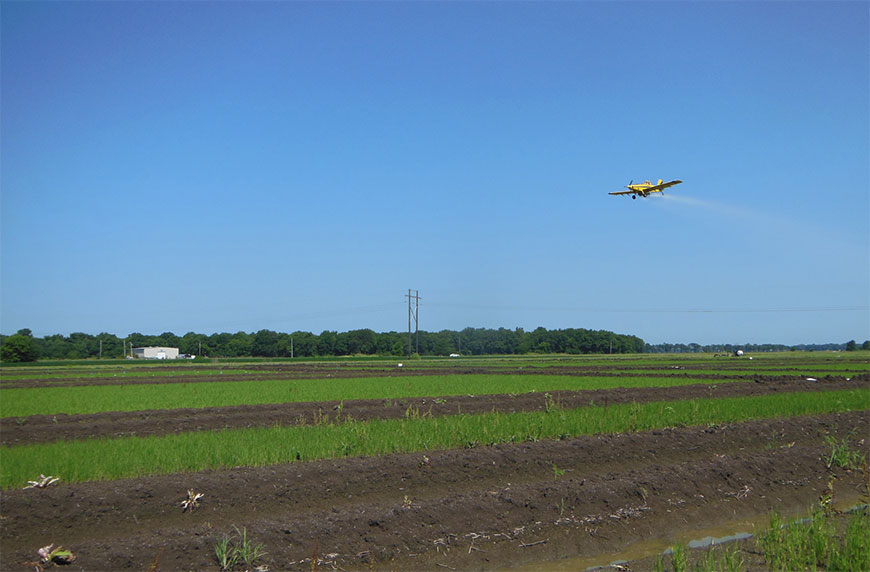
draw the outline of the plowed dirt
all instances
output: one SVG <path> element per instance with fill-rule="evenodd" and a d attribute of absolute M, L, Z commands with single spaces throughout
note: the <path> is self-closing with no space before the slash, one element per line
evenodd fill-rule
<path fill-rule="evenodd" d="M 866 473 L 827 466 L 828 436 L 846 440 L 864 455 L 870 455 L 870 411 L 537 442 L 526 442 L 457 450 L 295 463 L 114 481 L 56 485 L 45 489 L 11 490 L 0 492 L 0 570 L 35 570 L 39 548 L 53 543 L 71 549 L 78 558 L 61 569 L 80 571 L 219 571 L 214 545 L 241 529 L 267 552 L 256 564 L 271 570 L 498 570 L 537 563 L 543 571 L 556 559 L 612 554 L 640 540 L 664 540 L 727 520 L 763 515 L 770 511 L 797 512 L 818 501 L 834 475 L 835 497 L 858 501 L 870 492 Z M 0 420 L 0 438 L 5 446 L 71 439 L 143 435 L 310 422 L 316 417 L 366 419 L 403 417 L 409 410 L 421 415 L 544 410 L 549 399 L 539 394 L 306 403 L 87 415 L 55 415 Z M 758 376 L 723 383 L 724 376 L 710 375 L 710 383 L 682 387 L 550 392 L 550 399 L 563 407 L 718 397 L 747 396 L 786 392 L 868 388 L 869 375 L 808 380 L 804 377 Z M 323 367 L 293 368 L 292 378 L 323 377 Z M 190 489 L 204 495 L 195 511 L 181 509 Z M 60 383 L 109 384 L 109 378 L 71 378 Z M 566 368 L 565 375 L 604 375 L 602 370 Z M 334 375 L 385 375 L 376 368 L 364 371 L 344 371 Z M 262 374 L 273 380 L 281 368 L 264 366 Z M 197 381 L 182 375 L 158 382 Z M 234 570 L 255 569 L 239 564 Z"/>
<path fill-rule="evenodd" d="M 3 570 L 33 570 L 37 549 L 50 543 L 61 544 L 79 555 L 67 570 L 218 570 L 213 547 L 220 538 L 244 527 L 249 537 L 263 544 L 268 554 L 259 561 L 273 570 L 312 570 L 312 559 L 319 569 L 378 570 L 489 570 L 573 556 L 611 553 L 637 540 L 671 537 L 678 532 L 711 525 L 719 520 L 807 506 L 819 499 L 831 474 L 822 458 L 827 451 L 824 436 L 866 435 L 870 424 L 868 411 L 803 418 L 757 421 L 716 428 L 688 428 L 448 451 L 300 463 L 98 483 L 68 484 L 42 489 L 3 492 L 0 549 Z M 859 473 L 836 470 L 838 494 L 858 496 L 865 485 Z M 205 495 L 198 510 L 184 513 L 180 505 L 190 488 Z M 853 443 L 867 455 L 868 443 Z"/>

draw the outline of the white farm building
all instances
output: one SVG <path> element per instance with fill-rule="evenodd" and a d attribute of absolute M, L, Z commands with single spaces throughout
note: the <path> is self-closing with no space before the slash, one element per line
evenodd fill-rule
<path fill-rule="evenodd" d="M 179 348 L 163 347 L 139 347 L 132 349 L 132 353 L 135 358 L 144 359 L 178 359 L 179 355 Z"/>

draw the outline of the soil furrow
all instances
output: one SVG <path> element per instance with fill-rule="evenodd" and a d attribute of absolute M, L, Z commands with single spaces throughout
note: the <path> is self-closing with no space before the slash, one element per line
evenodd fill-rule
<path fill-rule="evenodd" d="M 736 367 L 734 375 L 722 372 L 732 368 L 715 368 L 711 366 L 691 366 L 692 372 L 680 372 L 684 367 L 637 367 L 635 371 L 621 371 L 617 369 L 597 366 L 566 366 L 499 368 L 473 367 L 432 367 L 420 368 L 391 366 L 382 368 L 356 369 L 338 367 L 320 368 L 229 369 L 193 375 L 170 375 L 140 376 L 111 375 L 0 380 L 0 389 L 51 387 L 125 385 L 184 384 L 249 381 L 347 379 L 378 377 L 418 377 L 448 375 L 535 375 L 589 377 L 648 377 L 653 374 L 659 377 L 686 377 L 715 380 L 754 379 L 772 380 L 785 378 L 796 379 L 795 375 L 783 375 L 775 369 L 765 370 L 766 374 L 748 375 Z M 829 374 L 847 377 L 864 374 L 868 369 L 856 365 L 853 371 L 833 372 Z M 717 373 L 702 373 L 706 369 L 716 369 Z M 176 370 L 167 366 L 159 369 L 169 371 Z M 796 367 L 788 367 L 781 371 L 793 371 Z M 823 367 L 816 371 L 826 371 Z"/>
<path fill-rule="evenodd" d="M 51 542 L 70 547 L 79 557 L 68 570 L 147 570 L 158 556 L 160 570 L 217 570 L 213 544 L 237 525 L 268 550 L 263 561 L 273 570 L 311 569 L 314 555 L 322 568 L 367 569 L 489 569 L 580 554 L 605 553 L 650 535 L 670 535 L 682 528 L 713 522 L 725 512 L 734 515 L 762 514 L 774 508 L 805 506 L 816 501 L 831 476 L 822 457 L 828 451 L 824 436 L 846 438 L 866 455 L 870 411 L 757 421 L 718 427 L 695 427 L 646 432 L 368 458 L 351 458 L 97 483 L 67 484 L 39 490 L 3 491 L 0 540 L 3 570 L 28 569 L 20 563 L 34 560 L 38 548 Z M 836 470 L 838 494 L 856 494 L 862 475 Z M 184 513 L 179 504 L 189 488 L 205 494 L 199 510 Z"/>

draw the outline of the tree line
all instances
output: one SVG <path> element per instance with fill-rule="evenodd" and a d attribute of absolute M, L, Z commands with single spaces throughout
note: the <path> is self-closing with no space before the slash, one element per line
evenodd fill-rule
<path fill-rule="evenodd" d="M 748 352 L 795 351 L 854 351 L 858 349 L 857 341 L 851 340 L 845 343 L 811 344 L 786 345 L 780 344 L 721 344 L 703 345 L 695 343 L 684 344 L 680 343 L 646 344 L 644 352 L 649 353 L 732 353 L 737 350 Z M 870 349 L 870 339 L 861 344 L 860 349 L 866 350 Z"/>
<path fill-rule="evenodd" d="M 359 329 L 346 332 L 324 331 L 319 334 L 304 332 L 282 333 L 264 329 L 254 333 L 247 332 L 204 334 L 189 332 L 181 336 L 168 332 L 157 335 L 131 333 L 123 339 L 109 333 L 96 334 L 73 333 L 68 336 L 57 334 L 39 338 L 33 336 L 30 330 L 24 329 L 11 336 L 0 335 L 0 359 L 4 362 L 30 361 L 48 359 L 123 358 L 134 347 L 162 346 L 178 348 L 181 354 L 215 357 L 313 357 L 363 355 L 403 356 L 409 354 L 409 335 L 395 331 L 378 333 L 370 329 Z M 466 328 L 460 331 L 444 330 L 437 332 L 422 331 L 411 336 L 410 352 L 424 356 L 511 354 L 544 353 L 582 354 L 599 353 L 639 353 L 644 351 L 644 341 L 637 336 L 618 334 L 608 331 L 577 328 L 550 330 L 540 327 L 527 333 L 523 328 L 509 329 Z"/>

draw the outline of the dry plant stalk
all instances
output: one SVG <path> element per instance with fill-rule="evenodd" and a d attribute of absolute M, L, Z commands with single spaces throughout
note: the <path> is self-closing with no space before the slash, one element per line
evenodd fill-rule
<path fill-rule="evenodd" d="M 59 481 L 60 481 L 60 477 L 46 476 L 41 473 L 38 480 L 29 480 L 28 485 L 24 487 L 24 489 L 37 488 L 46 488 Z"/>
<path fill-rule="evenodd" d="M 199 501 L 204 497 L 204 493 L 197 493 L 192 489 L 188 489 L 187 493 L 189 497 L 180 503 L 183 508 L 183 512 L 192 511 L 199 507 Z"/>
<path fill-rule="evenodd" d="M 63 549 L 61 546 L 54 548 L 54 544 L 50 544 L 50 545 L 40 548 L 37 552 L 41 560 L 40 564 L 45 565 L 54 563 L 59 564 L 70 564 L 77 558 L 71 551 Z"/>

